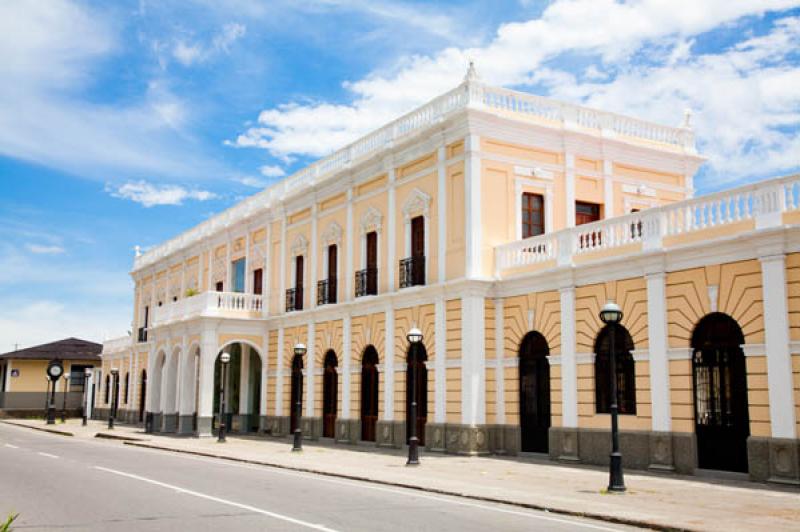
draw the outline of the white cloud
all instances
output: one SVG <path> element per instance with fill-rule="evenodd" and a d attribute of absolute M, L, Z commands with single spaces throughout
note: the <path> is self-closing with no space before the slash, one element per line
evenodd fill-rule
<path fill-rule="evenodd" d="M 207 201 L 218 197 L 214 193 L 203 190 L 191 190 L 178 185 L 155 185 L 142 180 L 137 182 L 129 182 L 119 186 L 107 185 L 106 190 L 114 197 L 131 200 L 148 208 L 159 205 L 180 205 L 187 200 Z"/>
<path fill-rule="evenodd" d="M 771 155 L 767 167 L 779 168 L 779 161 L 791 163 L 790 151 L 797 142 L 795 134 L 776 131 L 777 121 L 791 119 L 791 105 L 795 104 L 797 66 L 770 66 L 766 53 L 785 54 L 798 48 L 793 38 L 773 35 L 740 43 L 739 48 L 697 58 L 691 56 L 692 37 L 742 18 L 798 5 L 796 0 L 768 0 L 757 2 L 742 0 L 675 1 L 645 0 L 623 3 L 613 0 L 559 0 L 550 4 L 537 19 L 500 25 L 495 38 L 485 46 L 473 48 L 447 48 L 434 55 L 407 57 L 389 74 L 375 72 L 359 80 L 343 83 L 352 96 L 351 104 L 334 104 L 322 101 L 283 104 L 260 112 L 257 125 L 247 129 L 230 143 L 235 146 L 260 148 L 281 159 L 297 155 L 323 156 L 460 83 L 469 59 L 474 59 L 484 80 L 491 84 L 510 86 L 540 83 L 550 88 L 552 95 L 670 124 L 677 124 L 687 103 L 698 110 L 697 121 L 710 120 L 697 129 L 701 142 L 713 158 L 725 159 L 715 170 L 741 173 L 752 170 L 754 159 Z M 585 70 L 587 84 L 577 83 L 574 73 L 560 68 L 556 59 L 567 53 L 592 59 L 595 64 Z M 637 66 L 637 54 L 645 54 L 654 67 Z M 749 144 L 760 136 L 763 149 L 752 151 Z M 790 27 L 777 28 L 774 33 L 792 33 Z M 759 119 L 766 111 L 769 119 Z"/>
<path fill-rule="evenodd" d="M 285 171 L 279 166 L 265 165 L 260 168 L 260 173 L 266 177 L 281 177 L 285 175 Z"/>
<path fill-rule="evenodd" d="M 61 254 L 65 252 L 64 248 L 60 246 L 56 245 L 44 245 L 31 243 L 27 243 L 25 246 L 31 253 L 38 254 Z"/>
<path fill-rule="evenodd" d="M 264 188 L 267 183 L 263 180 L 255 177 L 249 176 L 234 178 L 234 181 L 238 182 L 246 186 L 257 188 Z"/>
<path fill-rule="evenodd" d="M 223 26 L 220 31 L 213 36 L 209 43 L 205 44 L 201 42 L 188 43 L 182 39 L 177 39 L 172 51 L 174 58 L 180 63 L 185 66 L 191 66 L 196 63 L 201 63 L 207 61 L 213 57 L 220 54 L 229 52 L 232 44 L 246 34 L 246 26 L 236 23 L 228 23 Z"/>

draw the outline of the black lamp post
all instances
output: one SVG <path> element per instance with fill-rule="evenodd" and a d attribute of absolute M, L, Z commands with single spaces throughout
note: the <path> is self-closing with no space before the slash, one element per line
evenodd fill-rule
<path fill-rule="evenodd" d="M 610 408 L 611 418 L 612 450 L 610 456 L 610 466 L 608 492 L 623 492 L 627 489 L 624 484 L 622 465 L 622 457 L 619 447 L 617 379 L 615 348 L 616 327 L 621 321 L 623 314 L 621 309 L 614 301 L 608 301 L 600 311 L 600 318 L 610 329 L 609 367 L 611 404 Z"/>
<path fill-rule="evenodd" d="M 62 406 L 61 417 L 61 422 L 64 423 L 66 422 L 66 410 L 67 394 L 67 390 L 70 378 L 70 375 L 66 372 L 63 377 L 64 379 L 64 386 Z"/>
<path fill-rule="evenodd" d="M 60 360 L 54 359 L 49 362 L 47 369 L 47 375 L 51 382 L 50 395 L 47 408 L 47 424 L 55 424 L 55 385 L 57 381 L 63 373 L 63 366 Z"/>
<path fill-rule="evenodd" d="M 82 426 L 87 426 L 88 411 L 89 403 L 88 405 L 89 397 L 88 390 L 89 382 L 92 372 L 91 368 L 85 368 L 84 373 L 84 392 L 83 403 L 82 422 Z"/>
<path fill-rule="evenodd" d="M 114 429 L 115 416 L 116 412 L 117 404 L 117 382 L 119 371 L 117 368 L 113 368 L 110 370 L 111 376 L 111 403 L 109 412 L 108 423 L 108 429 Z"/>
<path fill-rule="evenodd" d="M 295 410 L 295 428 L 293 434 L 293 443 L 292 452 L 298 452 L 302 451 L 302 388 L 298 388 L 298 392 L 294 406 Z M 306 354 L 307 349 L 304 343 L 297 343 L 294 348 L 294 354 L 302 357 Z M 308 385 L 314 385 L 312 383 Z"/>
<path fill-rule="evenodd" d="M 226 416 L 225 410 L 226 410 L 225 400 L 227 383 L 227 368 L 231 358 L 230 353 L 224 352 L 220 355 L 221 367 L 220 389 L 219 410 L 219 420 L 218 443 L 222 443 L 226 442 L 226 424 L 225 420 Z"/>
<path fill-rule="evenodd" d="M 410 382 L 406 384 L 410 387 L 411 401 L 409 416 L 411 425 L 408 447 L 408 455 L 407 466 L 414 466 L 419 465 L 419 450 L 418 452 L 419 440 L 417 434 L 417 396 L 416 383 L 418 366 L 416 347 L 423 339 L 422 333 L 418 328 L 414 327 L 407 334 L 407 339 L 411 347 L 411 353 L 414 358 L 414 364 L 410 369 Z M 409 357 L 408 364 L 412 364 L 411 356 Z"/>

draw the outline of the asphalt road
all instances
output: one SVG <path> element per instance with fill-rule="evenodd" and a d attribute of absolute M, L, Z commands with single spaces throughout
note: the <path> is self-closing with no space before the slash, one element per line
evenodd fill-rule
<path fill-rule="evenodd" d="M 118 442 L 81 440 L 0 424 L 0 517 L 11 512 L 21 514 L 14 524 L 14 530 L 133 530 L 137 531 L 174 530 L 324 530 L 414 531 L 418 530 L 501 531 L 533 530 L 566 531 L 631 530 L 612 524 L 397 488 L 265 467 L 129 447 Z"/>

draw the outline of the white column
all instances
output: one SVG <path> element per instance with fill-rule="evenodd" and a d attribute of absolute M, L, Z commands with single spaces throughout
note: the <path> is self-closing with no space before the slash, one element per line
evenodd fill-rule
<path fill-rule="evenodd" d="M 604 194 L 604 209 L 605 219 L 612 218 L 614 215 L 614 206 L 615 202 L 614 199 L 613 176 L 613 166 L 612 161 L 605 159 L 603 162 L 603 172 Z"/>
<path fill-rule="evenodd" d="M 565 182 L 566 222 L 566 227 L 575 227 L 575 204 L 576 198 L 575 175 L 575 158 L 573 153 L 568 150 L 565 154 Z"/>
<path fill-rule="evenodd" d="M 351 301 L 354 297 L 354 265 L 353 261 L 354 247 L 354 217 L 352 200 L 353 196 L 352 188 L 348 188 L 346 197 L 347 199 L 346 240 L 345 275 L 345 290 L 344 301 Z"/>
<path fill-rule="evenodd" d="M 666 304 L 665 279 L 665 273 L 660 272 L 646 275 L 647 295 L 649 358 L 652 413 L 652 431 L 667 432 L 671 430 L 671 410 L 669 380 L 669 371 Z"/>
<path fill-rule="evenodd" d="M 776 438 L 796 438 L 795 417 L 795 408 L 793 392 L 791 352 L 789 346 L 788 310 L 785 255 L 779 254 L 761 258 L 765 333 L 765 347 L 767 355 L 767 369 L 769 396 L 769 405 L 771 425 L 771 437 Z"/>
<path fill-rule="evenodd" d="M 207 254 L 207 259 L 208 263 L 207 265 L 208 269 L 207 276 L 207 291 L 210 292 L 214 290 L 213 281 L 213 275 L 214 255 L 215 251 L 213 246 L 208 249 Z"/>
<path fill-rule="evenodd" d="M 199 395 L 197 402 L 198 406 L 198 418 L 209 418 L 213 417 L 214 371 L 214 367 L 217 356 L 217 347 L 216 336 L 213 330 L 207 330 L 202 333 L 201 338 L 199 381 L 198 391 Z M 210 431 L 206 434 L 200 434 L 201 436 L 210 435 Z M 210 422 L 207 427 L 210 429 Z"/>
<path fill-rule="evenodd" d="M 286 216 L 284 215 L 281 222 L 281 240 L 280 263 L 280 292 L 278 296 L 278 303 L 279 313 L 284 313 L 286 310 L 283 304 L 283 299 L 286 293 L 286 275 L 287 241 L 287 223 Z M 279 350 L 282 351 L 284 345 L 281 343 Z"/>
<path fill-rule="evenodd" d="M 241 354 L 240 373 L 239 377 L 240 381 L 239 396 L 239 414 L 250 414 L 251 395 L 250 378 L 249 380 L 250 370 L 250 347 L 246 344 L 241 344 Z"/>
<path fill-rule="evenodd" d="M 7 358 L 6 366 L 5 381 L 4 390 L 7 392 L 12 391 L 10 390 L 11 380 L 12 360 Z"/>
<path fill-rule="evenodd" d="M 467 295 L 462 298 L 462 369 L 461 373 L 462 387 L 461 403 L 462 407 L 462 423 L 471 426 L 485 424 L 485 311 L 484 298 L 480 296 Z"/>
<path fill-rule="evenodd" d="M 438 296 L 435 301 L 435 335 L 434 384 L 435 388 L 434 401 L 434 419 L 435 423 L 446 423 L 446 360 L 447 356 L 446 347 L 446 304 L 443 296 Z"/>
<path fill-rule="evenodd" d="M 223 281 L 223 290 L 226 292 L 232 292 L 232 285 L 231 287 L 232 280 L 231 267 L 232 243 L 230 235 L 228 235 L 226 245 L 226 260 L 225 269 L 226 273 L 225 278 Z"/>
<path fill-rule="evenodd" d="M 577 427 L 577 379 L 576 356 L 575 303 L 575 287 L 560 288 L 561 326 L 561 344 L 562 414 L 562 427 Z"/>
<path fill-rule="evenodd" d="M 390 306 L 386 309 L 385 319 L 385 343 L 384 366 L 385 381 L 384 386 L 384 419 L 388 421 L 394 420 L 394 394 L 395 374 L 394 370 L 395 342 L 394 309 Z"/>
<path fill-rule="evenodd" d="M 447 197 L 446 188 L 446 148 L 443 144 L 438 150 L 437 213 L 438 227 L 437 248 L 437 262 L 438 266 L 437 281 L 440 283 L 444 282 L 446 278 L 447 213 L 447 208 L 446 201 Z"/>
<path fill-rule="evenodd" d="M 186 356 L 186 341 L 185 337 L 182 337 L 180 352 L 177 359 L 177 366 L 175 369 L 176 373 L 175 384 L 175 412 L 180 414 L 181 406 L 183 386 L 182 382 L 184 370 L 184 363 Z"/>
<path fill-rule="evenodd" d="M 396 203 L 395 180 L 395 172 L 393 166 L 388 169 L 388 204 L 387 227 L 387 263 L 386 267 L 387 283 L 387 291 L 391 293 L 395 290 L 395 272 L 397 267 L 396 252 Z"/>
<path fill-rule="evenodd" d="M 269 333 L 267 332 L 264 336 L 264 346 L 260 357 L 261 365 L 260 377 L 261 381 L 259 401 L 259 415 L 262 417 L 268 415 L 268 405 L 267 401 L 268 395 L 268 367 L 269 345 Z M 263 429 L 260 423 L 259 426 Z"/>
<path fill-rule="evenodd" d="M 468 135 L 465 140 L 466 159 L 465 164 L 465 195 L 466 277 L 471 278 L 482 276 L 482 236 L 481 213 L 481 162 L 479 157 L 480 143 L 480 137 L 476 135 Z"/>
<path fill-rule="evenodd" d="M 276 349 L 276 367 L 277 365 L 275 392 L 275 406 L 274 413 L 277 417 L 283 415 L 283 406 L 284 366 L 284 349 L 285 345 L 284 332 L 284 328 L 281 326 L 278 330 L 278 337 Z"/>
<path fill-rule="evenodd" d="M 245 277 L 244 284 L 244 292 L 249 294 L 253 293 L 251 273 L 250 250 L 250 236 L 251 232 L 250 227 L 246 228 L 245 243 L 245 266 L 244 273 Z"/>
<path fill-rule="evenodd" d="M 352 349 L 351 344 L 351 317 L 348 313 L 343 316 L 343 347 L 342 394 L 342 419 L 350 419 L 351 391 L 351 374 L 350 370 L 351 366 Z"/>
<path fill-rule="evenodd" d="M 262 272 L 262 285 L 261 289 L 262 297 L 262 314 L 267 317 L 270 312 L 271 290 L 271 284 L 269 281 L 273 274 L 272 269 L 271 255 L 272 247 L 271 243 L 272 239 L 272 224 L 267 221 L 266 228 L 264 258 L 264 264 Z M 262 416 L 266 411 L 262 410 Z"/>
<path fill-rule="evenodd" d="M 308 308 L 312 308 L 316 307 L 317 299 L 318 261 L 317 210 L 316 202 L 312 207 L 311 214 L 311 228 L 310 271 L 310 287 L 305 291 L 304 296 L 308 295 L 309 300 L 309 304 Z"/>
<path fill-rule="evenodd" d="M 496 360 L 495 381 L 496 397 L 495 401 L 496 407 L 496 424 L 503 424 L 506 422 L 505 403 L 505 386 L 504 369 L 505 355 L 504 351 L 505 347 L 504 342 L 505 338 L 504 321 L 504 299 L 500 298 L 494 299 L 495 307 L 495 350 Z"/>
<path fill-rule="evenodd" d="M 310 321 L 307 326 L 307 333 L 306 345 L 307 347 L 306 364 L 305 395 L 306 393 L 305 404 L 305 411 L 304 416 L 309 417 L 314 417 L 315 383 L 315 321 Z"/>

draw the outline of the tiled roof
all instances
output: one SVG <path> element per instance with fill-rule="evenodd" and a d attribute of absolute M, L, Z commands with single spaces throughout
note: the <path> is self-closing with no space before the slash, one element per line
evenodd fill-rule
<path fill-rule="evenodd" d="M 0 359 L 10 359 L 47 360 L 58 358 L 65 360 L 100 360 L 100 354 L 102 350 L 102 344 L 74 338 L 68 338 L 62 340 L 0 354 Z"/>

